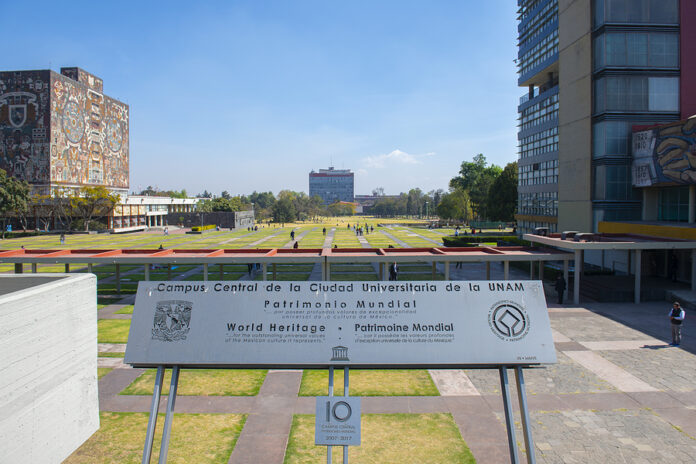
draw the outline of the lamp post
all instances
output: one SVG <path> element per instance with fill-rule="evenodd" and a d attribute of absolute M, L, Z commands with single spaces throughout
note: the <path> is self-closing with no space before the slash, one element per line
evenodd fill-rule
<path fill-rule="evenodd" d="M 428 208 L 428 203 L 429 202 L 425 201 L 426 217 L 426 219 L 429 219 Z"/>

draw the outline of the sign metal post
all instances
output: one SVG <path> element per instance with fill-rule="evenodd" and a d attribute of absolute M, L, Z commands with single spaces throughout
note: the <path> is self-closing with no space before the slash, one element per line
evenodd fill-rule
<path fill-rule="evenodd" d="M 523 372 L 523 368 L 520 366 L 516 366 L 515 369 L 517 390 L 521 417 L 528 464 L 536 464 L 534 446 L 530 424 L 530 420 L 526 396 L 526 392 Z"/>
<path fill-rule="evenodd" d="M 346 367 L 344 367 L 344 396 L 347 397 L 349 396 L 349 369 L 346 365 Z M 348 464 L 348 445 L 344 445 L 343 448 L 343 464 Z"/>
<path fill-rule="evenodd" d="M 509 382 L 507 370 L 507 366 L 501 366 L 499 369 L 501 385 L 501 391 L 504 405 L 504 409 L 509 449 L 512 463 L 517 464 L 519 463 L 519 459 L 515 435 L 514 420 L 509 387 Z"/>
<path fill-rule="evenodd" d="M 334 367 L 330 365 L 329 369 L 328 388 L 328 396 L 333 398 L 334 394 Z M 332 464 L 332 445 L 327 445 L 327 464 Z"/>
<path fill-rule="evenodd" d="M 177 392 L 179 372 L 179 366 L 175 365 L 172 369 L 172 373 L 169 393 L 166 413 L 159 458 L 159 464 L 165 464 L 167 459 L 173 416 L 173 412 L 175 407 L 175 403 Z"/>
<path fill-rule="evenodd" d="M 145 442 L 142 459 L 142 464 L 149 464 L 151 455 L 158 413 L 164 374 L 165 369 L 164 366 L 158 366 L 155 380 L 155 384 L 153 394 Z"/>
<path fill-rule="evenodd" d="M 165 370 L 165 366 L 161 365 L 157 367 L 157 370 L 146 436 L 142 459 L 142 464 L 150 464 L 155 432 L 163 383 Z M 179 366 L 175 365 L 172 369 L 172 374 L 165 418 L 165 422 L 163 432 L 158 463 L 162 464 L 166 463 L 167 457 L 174 411 L 178 385 L 179 371 Z"/>

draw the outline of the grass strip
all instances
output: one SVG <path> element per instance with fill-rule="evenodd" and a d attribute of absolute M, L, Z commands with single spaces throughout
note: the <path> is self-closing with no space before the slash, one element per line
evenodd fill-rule
<path fill-rule="evenodd" d="M 442 464 L 475 464 L 475 459 L 463 439 L 451 415 L 444 413 L 430 414 L 363 414 L 361 418 L 361 446 L 350 447 L 350 462 L 357 463 Z M 285 457 L 284 464 L 304 464 L 326 462 L 326 446 L 314 446 L 315 419 L 313 415 L 294 415 Z M 332 463 L 343 463 L 343 447 L 334 447 Z"/>
<path fill-rule="evenodd" d="M 424 370 L 357 370 L 350 370 L 350 394 L 356 396 L 439 396 L 439 392 L 428 372 Z M 322 396 L 328 394 L 328 371 L 322 370 L 305 369 L 303 373 L 299 396 Z M 337 382 L 334 391 L 335 395 L 339 396 L 343 394 L 343 387 L 341 382 Z"/>
<path fill-rule="evenodd" d="M 127 343 L 130 326 L 131 321 L 122 319 L 100 319 L 98 322 L 98 343 Z"/>
<path fill-rule="evenodd" d="M 247 418 L 244 414 L 178 414 L 174 413 L 167 463 L 226 464 Z M 101 412 L 99 430 L 67 459 L 63 464 L 109 464 L 113 463 L 136 464 L 141 462 L 143 445 L 148 419 L 148 413 L 129 413 Z M 152 462 L 158 461 L 163 425 L 159 425 L 155 434 Z M 158 424 L 164 424 L 164 414 L 159 414 Z"/>
<path fill-rule="evenodd" d="M 224 370 L 220 369 L 181 369 L 180 374 L 177 395 L 192 396 L 256 396 L 267 374 L 267 370 L 248 369 Z M 148 369 L 119 394 L 126 395 L 151 395 L 154 387 L 156 369 Z M 171 370 L 166 370 L 162 394 L 168 394 L 171 377 Z"/>

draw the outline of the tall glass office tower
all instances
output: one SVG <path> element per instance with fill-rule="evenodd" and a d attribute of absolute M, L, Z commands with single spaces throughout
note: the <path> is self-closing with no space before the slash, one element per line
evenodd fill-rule
<path fill-rule="evenodd" d="M 519 229 L 524 233 L 542 225 L 555 232 L 557 226 L 558 196 L 558 165 L 559 55 L 558 0 L 518 0 L 519 9 L 518 44 L 518 85 L 527 87 L 528 91 L 520 100 L 519 111 L 518 210 L 517 220 Z"/>
<path fill-rule="evenodd" d="M 634 188 L 631 176 L 632 151 L 631 134 L 636 128 L 685 119 L 696 113 L 696 90 L 692 89 L 696 73 L 695 31 L 696 23 L 696 2 L 688 0 L 519 0 L 518 84 L 527 88 L 519 106 L 519 198 L 517 219 L 520 230 L 525 233 L 538 226 L 546 226 L 552 231 L 572 230 L 597 231 L 600 223 L 610 221 L 687 220 L 686 214 L 675 215 L 669 212 L 680 211 L 681 204 L 689 201 L 689 186 L 661 186 L 657 188 Z M 647 217 L 646 204 L 659 204 L 657 217 Z M 696 201 L 685 209 L 696 207 Z"/>

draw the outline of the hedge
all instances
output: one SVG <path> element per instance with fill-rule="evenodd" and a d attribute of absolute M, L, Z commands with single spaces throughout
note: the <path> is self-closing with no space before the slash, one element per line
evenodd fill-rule
<path fill-rule="evenodd" d="M 202 226 L 195 226 L 190 229 L 194 232 L 200 232 L 213 229 L 216 228 L 216 225 L 206 225 Z"/>
<path fill-rule="evenodd" d="M 496 242 L 498 246 L 531 246 L 530 242 L 521 239 L 514 235 L 474 234 L 476 235 L 470 235 L 448 236 L 443 237 L 443 244 L 447 247 L 465 247 L 476 246 L 480 243 L 492 242 Z"/>

